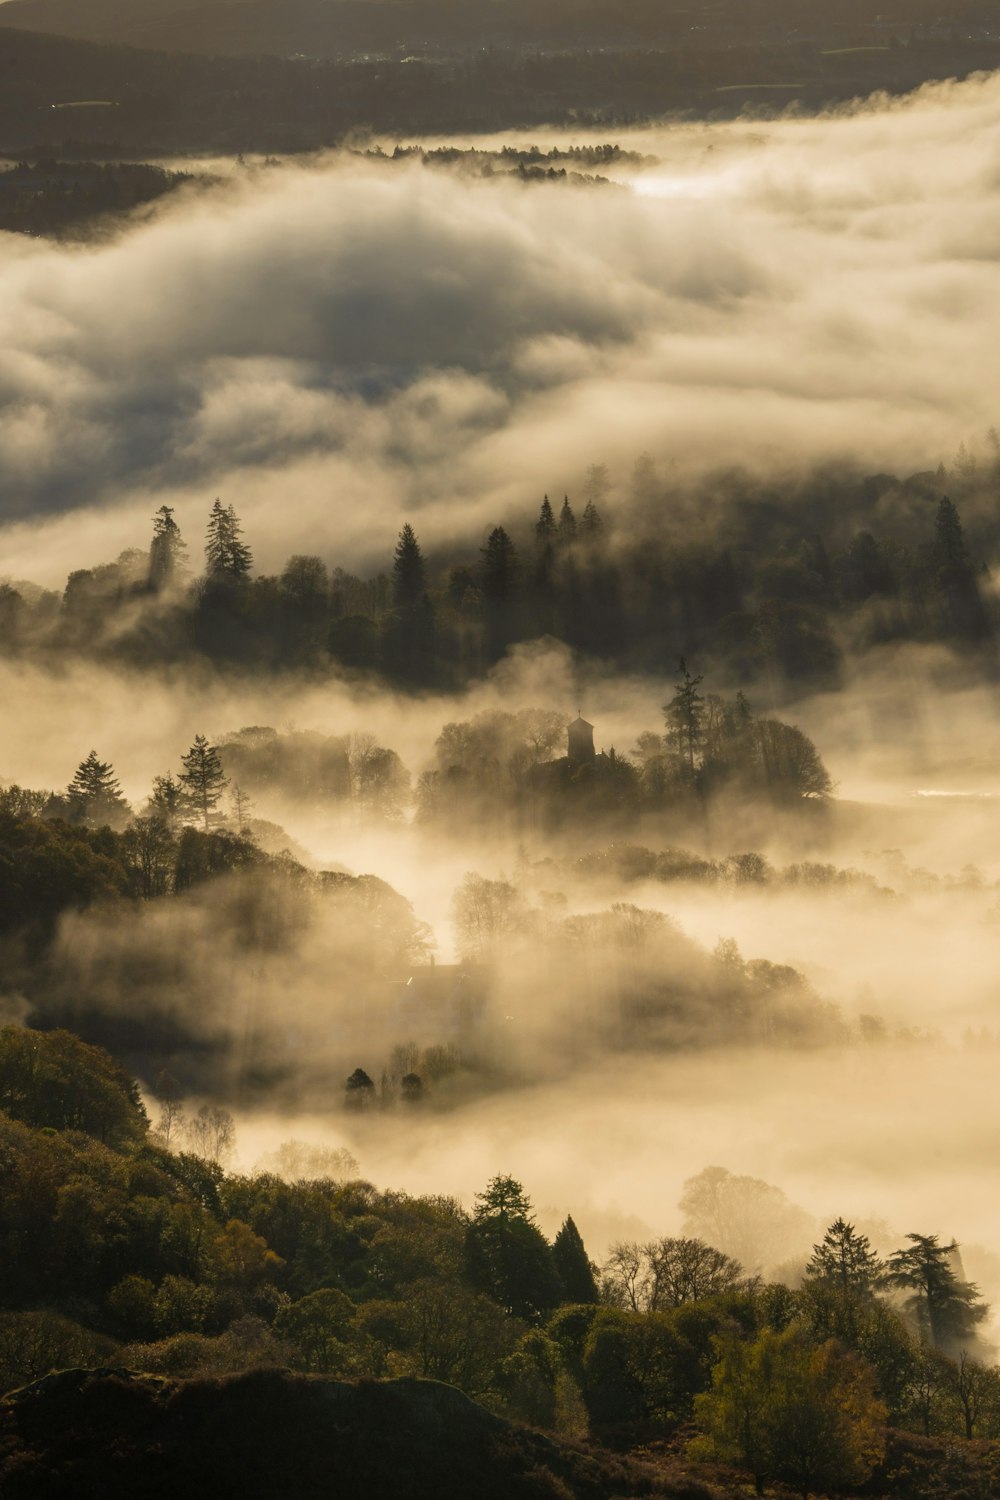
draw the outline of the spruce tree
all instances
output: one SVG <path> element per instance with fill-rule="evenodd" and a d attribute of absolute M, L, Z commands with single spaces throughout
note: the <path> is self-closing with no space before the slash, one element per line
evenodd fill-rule
<path fill-rule="evenodd" d="M 516 551 L 513 543 L 503 527 L 497 527 L 489 534 L 486 547 L 481 550 L 482 560 L 481 571 L 482 591 L 488 604 L 497 605 L 507 603 L 514 594 L 518 570 Z"/>
<path fill-rule="evenodd" d="M 942 566 L 960 567 L 968 565 L 968 558 L 961 521 L 956 507 L 948 497 L 944 496 L 939 503 L 935 520 L 935 529 L 934 552 L 936 561 Z"/>
<path fill-rule="evenodd" d="M 581 1237 L 572 1217 L 567 1218 L 553 1241 L 553 1259 L 562 1285 L 565 1301 L 577 1304 L 596 1303 L 600 1300 L 594 1273 Z"/>
<path fill-rule="evenodd" d="M 580 528 L 581 533 L 588 538 L 595 539 L 601 535 L 604 529 L 604 525 L 596 506 L 593 501 L 588 501 L 583 513 Z"/>
<path fill-rule="evenodd" d="M 207 575 L 214 582 L 244 583 L 249 577 L 253 559 L 250 548 L 241 540 L 242 527 L 232 504 L 225 507 L 217 497 L 211 509 L 206 536 L 205 558 Z"/>
<path fill-rule="evenodd" d="M 569 503 L 568 496 L 564 496 L 564 500 L 560 513 L 558 527 L 558 539 L 562 545 L 566 545 L 574 541 L 577 534 L 577 525 L 574 513 Z"/>
<path fill-rule="evenodd" d="M 819 1281 L 832 1285 L 842 1292 L 865 1296 L 871 1293 L 878 1284 L 884 1269 L 881 1262 L 871 1247 L 868 1237 L 857 1232 L 853 1226 L 839 1217 L 827 1230 L 821 1242 L 813 1246 L 813 1253 L 806 1267 L 806 1280 L 813 1282 Z"/>
<path fill-rule="evenodd" d="M 79 766 L 66 791 L 73 820 L 95 827 L 108 825 L 113 827 L 122 826 L 130 814 L 129 806 L 123 795 L 111 764 L 100 761 L 95 750 L 91 751 Z"/>
<path fill-rule="evenodd" d="M 535 525 L 535 535 L 540 548 L 544 549 L 552 540 L 556 533 L 556 524 L 550 501 L 546 493 L 543 499 L 538 520 Z"/>
<path fill-rule="evenodd" d="M 393 567 L 393 600 L 395 608 L 402 610 L 414 609 L 421 602 L 426 586 L 426 571 L 422 552 L 412 527 L 407 523 L 402 528 L 395 551 Z"/>
<path fill-rule="evenodd" d="M 183 570 L 187 554 L 187 549 L 175 520 L 173 508 L 163 504 L 153 518 L 153 532 L 149 556 L 149 580 L 151 588 L 158 590 L 168 587 L 175 581 Z"/>
<path fill-rule="evenodd" d="M 228 780 L 223 771 L 216 748 L 209 743 L 204 735 L 198 734 L 190 749 L 182 758 L 183 770 L 178 778 L 185 788 L 185 801 L 188 807 L 202 822 L 205 833 L 209 831 L 213 818 L 217 818 L 217 809 Z"/>
<path fill-rule="evenodd" d="M 678 665 L 683 679 L 676 685 L 673 699 L 663 709 L 668 729 L 668 738 L 686 762 L 690 773 L 694 774 L 696 754 L 701 744 L 704 709 L 704 699 L 697 690 L 703 680 L 702 676 L 692 677 L 688 670 L 684 659 L 680 657 Z"/>

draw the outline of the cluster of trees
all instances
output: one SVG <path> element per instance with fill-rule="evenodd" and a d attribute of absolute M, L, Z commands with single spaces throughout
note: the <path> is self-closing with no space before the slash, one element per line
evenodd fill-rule
<path fill-rule="evenodd" d="M 523 1184 L 506 1175 L 492 1179 L 467 1213 L 454 1199 L 383 1191 L 350 1176 L 284 1178 L 271 1171 L 228 1175 L 208 1151 L 174 1151 L 150 1129 L 135 1084 L 108 1056 L 65 1033 L 0 1030 L 0 1247 L 6 1271 L 0 1286 L 0 1384 L 9 1389 L 68 1362 L 101 1363 L 172 1375 L 230 1371 L 268 1363 L 324 1375 L 419 1376 L 454 1384 L 484 1404 L 535 1426 L 627 1443 L 696 1428 L 692 1455 L 736 1465 L 757 1480 L 790 1483 L 803 1497 L 867 1480 L 886 1449 L 886 1423 L 953 1438 L 1000 1438 L 1000 1372 L 985 1359 L 975 1333 L 987 1309 L 960 1272 L 956 1246 L 920 1232 L 883 1261 L 856 1227 L 839 1217 L 814 1247 L 797 1290 L 761 1278 L 709 1242 L 689 1235 L 614 1246 L 605 1267 L 594 1266 L 571 1216 L 551 1243 L 540 1230 Z M 705 1199 L 706 1183 L 713 1169 L 688 1183 L 688 1208 Z"/>
<path fill-rule="evenodd" d="M 907 492 L 898 533 L 846 532 L 840 550 L 830 552 L 820 536 L 802 533 L 812 523 L 810 503 L 798 495 L 804 517 L 794 522 L 789 508 L 741 495 L 749 520 L 726 509 L 691 542 L 693 498 L 667 494 L 648 460 L 637 464 L 629 494 L 617 505 L 613 527 L 603 516 L 612 481 L 603 466 L 592 466 L 580 517 L 566 496 L 558 510 L 545 498 L 535 524 L 492 528 L 478 557 L 446 568 L 427 560 L 412 526 L 403 525 L 389 570 L 367 580 L 327 566 L 319 555 L 292 556 L 279 576 L 253 575 L 253 557 L 234 507 L 215 500 L 209 517 L 202 575 L 190 579 L 185 545 L 171 506 L 158 510 L 149 548 L 124 552 L 115 563 L 72 573 L 61 597 L 21 583 L 0 586 L 0 651 L 62 656 L 79 652 L 149 664 L 198 656 L 257 668 L 376 673 L 405 688 L 455 687 L 480 676 L 515 643 L 549 635 L 622 668 L 664 672 L 680 652 L 715 659 L 722 676 L 736 683 L 766 682 L 771 693 L 788 685 L 835 686 L 845 653 L 893 640 L 939 640 L 971 650 L 992 641 L 997 621 L 981 580 L 984 560 L 969 548 L 956 506 L 924 485 Z M 766 783 L 793 770 L 812 795 L 823 790 L 823 778 L 788 731 L 751 717 L 742 702 L 715 706 L 701 699 L 697 675 L 670 708 L 670 743 L 705 783 L 734 772 Z M 966 481 L 972 495 L 983 477 L 976 470 Z"/>
<path fill-rule="evenodd" d="M 192 178 L 190 174 L 170 171 L 151 164 L 120 162 L 111 163 L 65 162 L 44 159 L 34 162 L 21 162 L 0 172 L 0 231 L 30 234 L 62 236 L 79 231 L 97 217 L 120 214 L 164 196 Z"/>

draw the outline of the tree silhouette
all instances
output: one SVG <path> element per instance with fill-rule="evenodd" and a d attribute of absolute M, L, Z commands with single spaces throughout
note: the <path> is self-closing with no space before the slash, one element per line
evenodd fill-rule
<path fill-rule="evenodd" d="M 130 810 L 111 765 L 100 761 L 95 750 L 91 750 L 85 760 L 80 763 L 67 789 L 72 819 L 96 827 L 106 825 L 119 828 L 127 820 Z"/>
<path fill-rule="evenodd" d="M 698 689 L 703 680 L 702 676 L 692 677 L 683 658 L 679 658 L 681 681 L 676 684 L 673 699 L 663 708 L 668 730 L 668 738 L 687 765 L 689 774 L 693 776 L 696 768 L 696 757 L 701 744 L 704 709 L 704 700 Z"/>
<path fill-rule="evenodd" d="M 394 607 L 401 610 L 413 609 L 419 604 L 426 588 L 426 571 L 422 552 L 412 527 L 407 522 L 401 530 L 395 551 L 392 574 Z"/>
<path fill-rule="evenodd" d="M 813 1253 L 806 1267 L 806 1279 L 813 1282 L 820 1281 L 833 1285 L 842 1292 L 865 1296 L 871 1293 L 878 1284 L 883 1272 L 883 1265 L 872 1249 L 868 1237 L 857 1232 L 853 1225 L 839 1217 L 827 1230 L 821 1242 L 813 1246 Z"/>
<path fill-rule="evenodd" d="M 600 1299 L 594 1273 L 581 1236 L 572 1218 L 568 1216 L 555 1238 L 552 1249 L 553 1260 L 564 1292 L 564 1301 L 578 1304 L 597 1303 Z"/>
<path fill-rule="evenodd" d="M 207 576 L 214 582 L 242 583 L 249 578 L 253 560 L 250 548 L 241 541 L 242 527 L 231 504 L 225 508 L 217 497 L 211 509 L 206 536 L 205 554 Z"/>
<path fill-rule="evenodd" d="M 185 788 L 185 800 L 189 808 L 201 819 L 205 832 L 209 831 L 212 821 L 217 815 L 217 808 L 228 782 L 220 762 L 217 749 L 209 743 L 204 735 L 198 734 L 187 754 L 182 756 L 183 770 L 178 778 Z"/>
<path fill-rule="evenodd" d="M 187 555 L 187 549 L 175 520 L 173 508 L 163 504 L 153 518 L 153 532 L 149 555 L 149 585 L 157 591 L 168 587 L 175 582 L 183 570 Z"/>
<path fill-rule="evenodd" d="M 907 1303 L 931 1344 L 945 1352 L 957 1351 L 975 1341 L 975 1325 L 985 1317 L 988 1308 L 980 1299 L 977 1287 L 960 1279 L 951 1262 L 958 1249 L 956 1242 L 940 1246 L 937 1236 L 912 1233 L 907 1236 L 911 1247 L 896 1252 L 888 1258 L 886 1280 L 890 1284 L 913 1292 Z"/>

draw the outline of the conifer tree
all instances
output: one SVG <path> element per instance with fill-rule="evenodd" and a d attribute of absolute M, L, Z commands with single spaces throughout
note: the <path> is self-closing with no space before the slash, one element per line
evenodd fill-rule
<path fill-rule="evenodd" d="M 413 609 L 420 603 L 426 588 L 426 571 L 422 552 L 412 527 L 407 522 L 401 530 L 395 551 L 393 567 L 393 600 L 395 608 L 403 610 Z"/>
<path fill-rule="evenodd" d="M 558 540 L 564 545 L 568 544 L 575 540 L 577 533 L 577 525 L 574 513 L 569 503 L 568 496 L 564 496 L 564 500 L 560 513 L 558 528 Z"/>
<path fill-rule="evenodd" d="M 183 570 L 187 555 L 187 549 L 175 520 L 173 508 L 163 504 L 153 518 L 153 532 L 149 556 L 149 582 L 152 589 L 159 590 L 167 587 L 175 581 Z"/>
<path fill-rule="evenodd" d="M 679 658 L 679 666 L 682 680 L 676 685 L 673 699 L 663 709 L 668 729 L 668 738 L 686 762 L 690 773 L 695 772 L 695 759 L 702 740 L 702 726 L 704 711 L 704 699 L 697 690 L 703 680 L 702 676 L 692 677 L 683 658 Z"/>
<path fill-rule="evenodd" d="M 604 525 L 596 506 L 593 501 L 588 501 L 583 513 L 580 528 L 581 533 L 586 537 L 594 539 L 600 536 L 604 529 Z"/>
<path fill-rule="evenodd" d="M 958 1249 L 957 1244 L 939 1245 L 937 1235 L 907 1234 L 911 1247 L 896 1252 L 888 1258 L 885 1280 L 890 1284 L 914 1292 L 908 1303 L 931 1344 L 947 1353 L 957 1352 L 974 1342 L 976 1324 L 984 1318 L 988 1309 L 979 1296 L 977 1287 L 961 1280 L 952 1265 L 952 1259 Z"/>
<path fill-rule="evenodd" d="M 813 1253 L 806 1267 L 806 1280 L 814 1282 L 821 1281 L 836 1287 L 841 1292 L 867 1296 L 878 1284 L 884 1268 L 874 1251 L 867 1236 L 856 1231 L 853 1225 L 839 1217 L 828 1229 L 821 1242 L 813 1246 Z"/>
<path fill-rule="evenodd" d="M 147 803 L 147 815 L 162 818 L 171 826 L 177 822 L 183 810 L 185 793 L 182 784 L 169 773 L 167 775 L 154 777 L 152 791 Z"/>
<path fill-rule="evenodd" d="M 105 826 L 121 826 L 128 818 L 130 811 L 111 764 L 100 761 L 95 750 L 91 751 L 79 765 L 67 791 L 72 817 L 77 821 L 94 827 Z"/>
<path fill-rule="evenodd" d="M 579 1232 L 572 1218 L 568 1216 L 553 1242 L 553 1258 L 562 1286 L 566 1302 L 579 1304 L 595 1303 L 600 1300 L 594 1273 Z"/>
<path fill-rule="evenodd" d="M 486 547 L 482 549 L 482 590 L 487 603 L 495 605 L 509 601 L 515 590 L 518 567 L 515 546 L 502 526 L 494 529 L 488 537 Z"/>
<path fill-rule="evenodd" d="M 538 520 L 535 525 L 535 534 L 539 546 L 544 549 L 552 540 L 556 533 L 556 524 L 550 501 L 546 493 L 543 499 Z"/>
<path fill-rule="evenodd" d="M 935 520 L 934 554 L 939 565 L 956 567 L 968 565 L 968 555 L 965 544 L 963 529 L 957 508 L 948 497 L 944 496 L 939 503 Z"/>
<path fill-rule="evenodd" d="M 238 583 L 245 582 L 249 577 L 253 559 L 250 548 L 241 540 L 242 526 L 232 505 L 225 507 L 217 497 L 213 504 L 207 529 L 205 553 L 207 574 L 212 581 Z"/>
<path fill-rule="evenodd" d="M 217 817 L 217 808 L 228 781 L 223 771 L 216 748 L 209 743 L 204 735 L 198 734 L 190 749 L 182 758 L 183 770 L 178 778 L 185 788 L 185 803 L 202 822 L 205 832 L 209 831 L 213 818 Z"/>

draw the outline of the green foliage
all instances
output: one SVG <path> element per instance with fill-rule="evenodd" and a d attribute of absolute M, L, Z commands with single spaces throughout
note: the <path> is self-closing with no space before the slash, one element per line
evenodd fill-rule
<path fill-rule="evenodd" d="M 842 1218 L 838 1218 L 827 1230 L 821 1243 L 813 1246 L 813 1253 L 806 1267 L 806 1280 L 832 1283 L 843 1293 L 851 1293 L 862 1297 L 871 1293 L 879 1283 L 883 1272 L 882 1263 L 872 1249 L 868 1237 L 858 1232 Z"/>
<path fill-rule="evenodd" d="M 0 1028 L 0 1108 L 12 1118 L 34 1127 L 85 1132 L 106 1145 L 120 1147 L 141 1142 L 149 1125 L 136 1085 L 123 1068 L 100 1048 L 89 1046 L 67 1031 L 45 1033 L 17 1027 Z"/>
<path fill-rule="evenodd" d="M 471 1285 L 490 1296 L 515 1317 L 536 1322 L 559 1303 L 561 1287 L 551 1248 L 534 1223 L 530 1204 L 521 1185 L 510 1176 L 498 1176 L 491 1180 L 484 1193 L 478 1195 L 473 1221 L 467 1228 L 465 1246 L 466 1273 Z"/>
<path fill-rule="evenodd" d="M 959 1248 L 954 1241 L 947 1245 L 939 1244 L 937 1236 L 914 1233 L 907 1236 L 910 1246 L 891 1255 L 887 1262 L 886 1280 L 888 1284 L 913 1292 L 906 1305 L 916 1319 L 922 1335 L 936 1348 L 948 1353 L 971 1349 L 975 1345 L 976 1327 L 988 1312 L 975 1286 L 961 1280 L 951 1261 Z"/>
<path fill-rule="evenodd" d="M 599 1301 L 599 1294 L 593 1267 L 588 1257 L 581 1236 L 571 1216 L 567 1218 L 554 1239 L 552 1250 L 554 1264 L 561 1283 L 563 1300 L 572 1303 L 595 1303 Z"/>
<path fill-rule="evenodd" d="M 760 1494 L 764 1478 L 784 1480 L 807 1500 L 810 1494 L 866 1480 L 885 1451 L 885 1409 L 876 1398 L 870 1374 L 857 1358 L 840 1352 L 832 1342 L 817 1346 L 794 1325 L 781 1334 L 766 1330 L 751 1343 L 732 1332 L 720 1335 L 711 1391 L 699 1396 L 694 1404 L 705 1435 L 691 1446 L 695 1454 L 737 1463 L 755 1476 Z"/>

